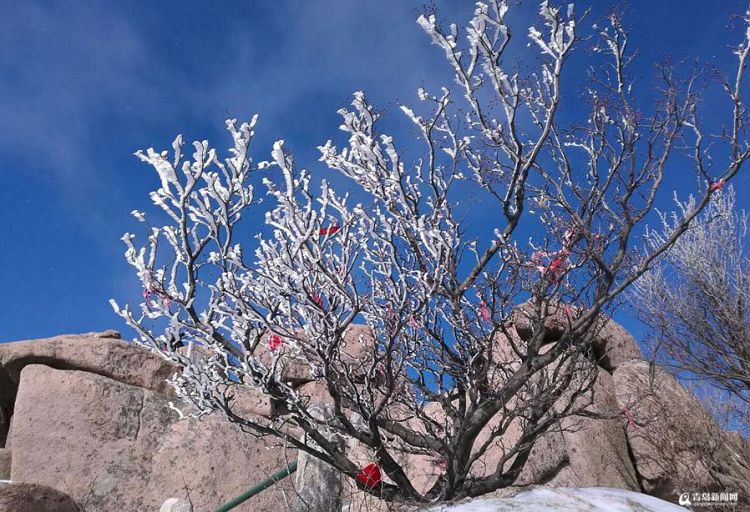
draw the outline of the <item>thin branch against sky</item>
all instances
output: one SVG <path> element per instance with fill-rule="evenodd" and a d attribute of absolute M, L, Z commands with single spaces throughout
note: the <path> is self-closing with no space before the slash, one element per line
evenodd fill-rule
<path fill-rule="evenodd" d="M 262 114 L 257 146 L 269 148 L 272 140 L 283 137 L 296 152 L 300 165 L 317 169 L 315 146 L 337 135 L 337 109 L 347 104 L 353 90 L 363 89 L 400 131 L 410 129 L 396 123 L 398 102 L 412 102 L 417 86 L 450 83 L 450 74 L 414 23 L 424 2 L 378 1 L 352 3 L 343 1 L 285 2 L 244 7 L 226 4 L 181 3 L 179 7 L 150 2 L 54 5 L 37 2 L 7 1 L 0 24 L 0 67 L 4 77 L 0 85 L 0 203 L 4 206 L 0 235 L 1 341 L 120 326 L 106 302 L 107 297 L 140 294 L 122 261 L 117 239 L 129 221 L 131 198 L 151 189 L 152 179 L 132 156 L 133 150 L 166 140 L 184 129 L 188 138 L 210 138 L 218 141 L 217 128 L 226 117 L 243 118 L 256 111 Z M 737 26 L 731 31 L 730 16 L 744 12 L 745 4 L 733 0 L 708 9 L 703 1 L 646 2 L 630 1 L 626 17 L 633 29 L 632 39 L 642 56 L 635 71 L 641 87 L 650 87 L 654 70 L 648 65 L 665 52 L 722 65 L 730 60 L 725 46 L 736 39 Z M 442 16 L 463 21 L 469 13 L 449 2 L 437 2 Z M 513 15 L 519 26 L 534 15 L 535 4 L 526 2 Z M 742 175 L 735 185 L 741 202 L 747 196 L 748 182 Z M 600 2 L 593 2 L 592 22 L 606 7 Z M 710 95 L 705 101 L 722 101 Z"/>

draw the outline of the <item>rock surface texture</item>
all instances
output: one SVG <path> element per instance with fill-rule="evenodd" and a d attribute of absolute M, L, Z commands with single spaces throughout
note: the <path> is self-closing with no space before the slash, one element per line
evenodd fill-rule
<path fill-rule="evenodd" d="M 628 411 L 627 438 L 639 474 L 642 489 L 649 494 L 673 500 L 678 492 L 701 490 L 715 492 L 750 489 L 750 465 L 740 438 L 726 433 L 703 408 L 698 400 L 692 395 L 672 376 L 658 368 L 652 373 L 648 363 L 632 361 L 621 365 L 613 374 L 619 407 Z"/>
<path fill-rule="evenodd" d="M 115 331 L 106 331 L 102 333 L 91 333 L 79 335 L 65 335 L 44 339 L 0 344 L 0 408 L 6 413 L 13 410 L 13 403 L 19 382 L 21 370 L 26 366 L 32 364 L 42 364 L 62 370 L 79 370 L 107 377 L 116 381 L 167 394 L 172 392 L 165 380 L 177 370 L 174 366 L 146 350 L 139 350 L 133 345 L 119 339 L 119 334 Z M 3 413 L 0 413 L 0 434 L 2 434 Z"/>
<path fill-rule="evenodd" d="M 10 475 L 12 459 L 12 453 L 10 449 L 4 448 L 0 448 L 0 480 L 10 480 Z"/>
<path fill-rule="evenodd" d="M 592 400 L 588 410 L 606 418 L 594 418 L 573 416 L 564 419 L 562 423 L 562 435 L 571 472 L 575 475 L 574 485 L 582 487 L 612 487 L 636 491 L 640 490 L 635 469 L 629 455 L 625 430 L 621 419 L 615 394 L 613 376 L 600 369 L 593 387 L 586 398 Z M 613 415 L 614 419 L 604 419 Z"/>
<path fill-rule="evenodd" d="M 7 512 L 78 512 L 82 510 L 71 497 L 53 488 L 35 484 L 23 483 L 0 484 L 0 511 Z"/>
<path fill-rule="evenodd" d="M 232 498 L 293 460 L 297 455 L 265 440 L 259 440 L 242 432 L 239 428 L 218 417 L 179 421 L 168 405 L 174 398 L 165 380 L 177 370 L 173 365 L 135 345 L 121 341 L 115 332 L 105 332 L 12 343 L 0 344 L 0 397 L 9 413 L 6 423 L 14 424 L 0 452 L 0 479 L 10 477 L 13 481 L 46 485 L 67 493 L 80 503 L 86 503 L 86 512 L 158 510 L 167 496 L 189 497 L 198 510 L 209 510 Z M 262 415 L 272 415 L 271 402 L 247 389 L 238 389 L 235 394 L 237 411 Z M 268 490 L 254 500 L 253 505 L 275 511 L 294 494 L 287 482 Z"/>

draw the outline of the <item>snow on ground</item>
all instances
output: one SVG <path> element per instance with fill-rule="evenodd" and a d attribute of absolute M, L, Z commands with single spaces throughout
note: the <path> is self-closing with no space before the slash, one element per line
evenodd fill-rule
<path fill-rule="evenodd" d="M 457 505 L 432 508 L 430 512 L 685 512 L 687 509 L 648 495 L 612 488 L 537 488 L 532 490 L 523 491 L 510 498 L 480 499 Z"/>

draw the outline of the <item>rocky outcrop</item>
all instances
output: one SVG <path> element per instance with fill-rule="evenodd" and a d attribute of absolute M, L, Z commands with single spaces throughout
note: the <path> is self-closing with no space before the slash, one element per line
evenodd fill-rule
<path fill-rule="evenodd" d="M 611 373 L 624 364 L 631 361 L 639 361 L 643 360 L 641 352 L 635 339 L 619 324 L 613 320 L 608 320 L 595 328 L 592 343 L 594 352 L 598 360 L 599 366 Z"/>
<path fill-rule="evenodd" d="M 8 432 L 10 427 L 10 419 L 12 407 L 12 402 L 7 401 L 4 408 L 0 403 L 0 447 L 5 445 L 7 437 Z M 0 392 L 0 396 L 4 393 Z M 11 394 L 6 391 L 9 395 Z"/>
<path fill-rule="evenodd" d="M 620 325 L 613 320 L 600 317 L 590 328 L 592 347 L 601 367 L 611 373 L 618 367 L 625 362 L 633 360 L 642 360 L 642 354 L 635 339 Z M 528 340 L 532 338 L 534 326 L 538 323 L 540 317 L 544 319 L 544 342 L 551 342 L 560 338 L 576 319 L 577 310 L 571 306 L 559 305 L 548 305 L 539 315 L 532 303 L 527 302 L 514 309 L 509 319 L 521 339 Z"/>
<path fill-rule="evenodd" d="M 618 405 L 624 412 L 628 442 L 639 474 L 642 489 L 649 494 L 673 501 L 678 493 L 691 490 L 716 491 L 730 489 L 750 489 L 750 466 L 738 437 L 727 434 L 703 408 L 698 400 L 683 387 L 673 376 L 658 368 L 651 369 L 649 363 L 632 361 L 623 364 L 613 373 Z"/>
<path fill-rule="evenodd" d="M 28 365 L 22 370 L 15 408 L 12 438 L 13 458 L 11 477 L 14 482 L 33 482 L 65 490 L 78 501 L 87 503 L 86 512 L 121 510 L 158 510 L 165 496 L 189 496 L 197 510 L 209 510 L 284 466 L 295 455 L 242 432 L 239 428 L 218 417 L 179 421 L 168 405 L 168 398 L 151 390 L 130 385 L 88 372 L 55 369 L 42 365 Z M 259 496 L 255 503 L 277 504 L 288 498 L 290 488 L 280 485 Z"/>
<path fill-rule="evenodd" d="M 534 333 L 534 328 L 541 318 L 543 318 L 544 334 L 544 342 L 551 342 L 559 339 L 575 319 L 575 311 L 571 308 L 566 307 L 562 305 L 549 305 L 538 313 L 535 306 L 532 302 L 528 301 L 515 308 L 512 312 L 509 318 L 509 322 L 521 338 L 525 341 L 531 339 Z"/>
<path fill-rule="evenodd" d="M 242 386 L 235 386 L 230 391 L 233 396 L 233 400 L 230 407 L 233 412 L 241 417 L 255 417 L 259 416 L 267 418 L 273 417 L 277 411 L 272 401 L 268 395 L 259 390 Z"/>
<path fill-rule="evenodd" d="M 0 484 L 0 511 L 15 512 L 83 512 L 71 497 L 53 488 L 35 484 L 25 483 Z"/>
<path fill-rule="evenodd" d="M 341 511 L 343 482 L 339 472 L 335 468 L 305 452 L 300 451 L 298 458 L 298 469 L 295 480 L 295 487 L 297 495 L 293 508 L 293 512 L 330 511 Z M 340 450 L 345 445 L 342 439 L 331 440 L 336 443 Z"/>
<path fill-rule="evenodd" d="M 635 470 L 629 457 L 626 437 L 615 397 L 612 377 L 606 371 L 599 371 L 592 388 L 578 399 L 577 406 L 585 407 L 586 412 L 599 417 L 584 415 L 565 417 L 561 423 L 537 440 L 525 466 L 514 485 L 520 486 L 539 485 L 582 487 L 589 486 L 599 486 L 635 490 L 640 490 Z M 494 470 L 502 455 L 504 446 L 509 446 L 520 438 L 521 430 L 512 422 L 504 436 L 498 439 L 495 447 L 479 460 L 478 468 L 486 468 L 481 472 L 482 476 Z M 493 427 L 504 418 L 498 417 L 492 420 L 478 438 L 475 444 L 481 444 Z"/>
<path fill-rule="evenodd" d="M 90 333 L 78 335 L 65 335 L 44 339 L 0 344 L 0 411 L 0 438 L 2 438 L 4 412 L 7 417 L 12 410 L 21 372 L 24 367 L 31 364 L 43 364 L 53 368 L 64 370 L 80 370 L 104 376 L 116 381 L 170 395 L 171 391 L 165 380 L 176 371 L 176 367 L 148 351 L 136 349 L 133 344 L 122 341 L 116 331 L 106 331 L 102 333 Z"/>
<path fill-rule="evenodd" d="M 79 370 L 104 376 L 116 381 L 166 394 L 172 391 L 165 380 L 178 370 L 175 366 L 158 356 L 119 339 L 119 334 L 115 331 L 106 331 L 102 333 L 90 333 L 78 335 L 65 335 L 44 339 L 0 344 L 0 367 L 3 377 L 18 384 L 21 369 L 28 364 L 43 364 L 60 370 Z"/>
<path fill-rule="evenodd" d="M 639 491 L 640 487 L 633 464 L 629 456 L 625 430 L 615 396 L 612 376 L 602 370 L 598 374 L 592 389 L 579 400 L 588 413 L 601 415 L 602 419 L 582 415 L 567 418 L 537 440 L 522 471 L 513 487 L 499 490 L 492 496 L 506 496 L 525 487 L 539 485 L 563 487 L 597 486 Z M 425 492 L 433 485 L 444 469 L 435 457 L 409 455 L 396 458 L 419 492 Z M 506 430 L 473 465 L 472 475 L 481 477 L 493 473 L 508 448 L 517 442 L 522 433 L 517 421 L 513 421 Z M 388 506 L 374 498 L 357 491 L 353 482 L 345 482 L 344 496 L 346 505 L 353 510 L 389 511 Z M 351 442 L 348 451 L 351 460 L 362 467 L 376 460 L 374 454 L 355 442 Z M 482 446 L 505 418 L 498 414 L 479 435 L 474 446 Z M 425 412 L 437 423 L 441 424 L 446 420 L 443 411 L 436 403 L 426 406 Z M 413 422 L 407 410 L 400 413 L 391 411 L 391 419 L 409 424 L 414 431 L 419 431 L 419 422 Z M 315 382 L 301 387 L 315 396 Z"/>
<path fill-rule="evenodd" d="M 562 435 L 571 471 L 575 476 L 575 486 L 586 487 L 611 487 L 636 491 L 640 490 L 635 469 L 629 456 L 626 435 L 620 415 L 615 392 L 613 377 L 606 372 L 599 370 L 593 388 L 579 400 L 587 401 L 586 411 L 599 416 L 594 418 L 586 416 L 573 416 L 562 419 Z"/>

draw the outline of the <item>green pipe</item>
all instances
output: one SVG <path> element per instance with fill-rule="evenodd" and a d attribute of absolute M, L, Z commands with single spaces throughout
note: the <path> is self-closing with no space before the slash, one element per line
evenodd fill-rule
<path fill-rule="evenodd" d="M 281 480 L 289 476 L 297 470 L 297 461 L 294 461 L 285 468 L 278 471 L 266 479 L 229 501 L 221 505 L 215 512 L 227 512 Z"/>

